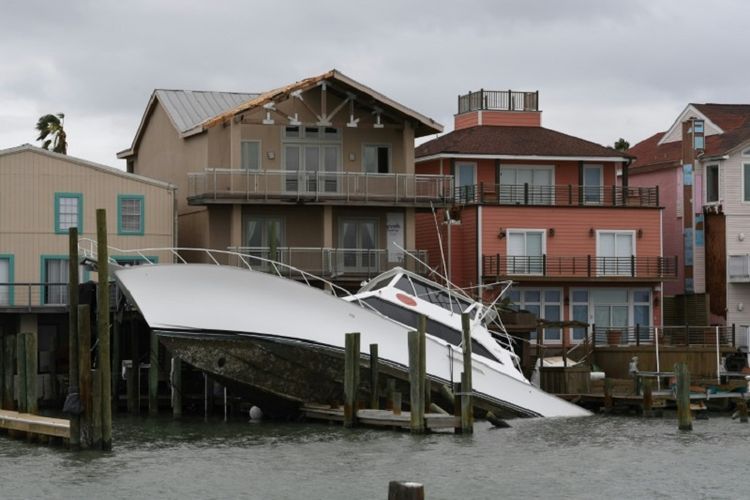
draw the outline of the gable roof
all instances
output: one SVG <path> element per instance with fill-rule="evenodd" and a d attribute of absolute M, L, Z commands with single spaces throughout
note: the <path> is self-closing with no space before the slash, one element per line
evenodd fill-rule
<path fill-rule="evenodd" d="M 499 157 L 537 157 L 583 159 L 598 159 L 604 161 L 625 161 L 631 156 L 620 151 L 553 130 L 542 127 L 514 126 L 475 126 L 456 130 L 416 147 L 415 157 L 423 161 L 437 155 L 451 156 L 464 155 Z"/>
<path fill-rule="evenodd" d="M 153 111 L 157 101 L 161 104 L 174 127 L 182 138 L 202 132 L 201 124 L 206 120 L 259 95 L 258 93 L 223 92 L 211 91 L 156 89 L 152 94 L 144 112 L 130 148 L 117 153 L 118 158 L 127 158 L 133 154 L 139 142 L 147 121 Z"/>
<path fill-rule="evenodd" d="M 321 82 L 326 81 L 333 82 L 344 91 L 358 92 L 367 96 L 377 103 L 377 106 L 387 111 L 407 117 L 416 122 L 415 133 L 416 137 L 442 132 L 443 126 L 431 118 L 421 114 L 352 79 L 334 68 L 322 74 L 304 79 L 266 92 L 208 120 L 203 123 L 203 128 L 209 128 L 224 122 L 241 113 L 264 106 L 269 103 L 288 99 L 293 93 L 306 90 L 316 86 Z"/>
<path fill-rule="evenodd" d="M 740 104 L 690 103 L 686 109 L 694 109 L 719 128 L 719 132 L 705 136 L 704 156 L 708 157 L 723 155 L 750 140 L 750 105 Z M 631 166 L 631 170 L 641 168 L 656 169 L 680 165 L 682 153 L 682 140 L 663 142 L 664 136 L 674 132 L 675 127 L 680 126 L 679 118 L 668 131 L 658 133 L 640 142 L 627 151 L 637 158 Z"/>
<path fill-rule="evenodd" d="M 177 190 L 175 185 L 144 176 L 129 173 L 119 169 L 105 165 L 93 162 L 76 157 L 53 152 L 27 143 L 14 147 L 0 150 L 0 157 L 8 155 L 21 153 L 27 151 L 65 161 L 87 168 L 90 168 L 98 171 L 117 176 L 172 190 Z"/>

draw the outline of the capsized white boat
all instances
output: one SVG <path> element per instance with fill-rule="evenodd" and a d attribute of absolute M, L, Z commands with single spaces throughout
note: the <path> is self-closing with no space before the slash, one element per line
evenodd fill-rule
<path fill-rule="evenodd" d="M 498 343 L 484 326 L 490 312 L 481 304 L 451 293 L 445 287 L 399 268 L 390 271 L 370 281 L 359 293 L 344 300 L 315 287 L 267 273 L 234 267 L 205 264 L 142 265 L 114 271 L 119 286 L 132 303 L 138 308 L 151 329 L 164 338 L 190 339 L 199 337 L 207 346 L 211 341 L 244 340 L 250 345 L 255 342 L 266 341 L 340 354 L 344 350 L 345 332 L 361 332 L 362 354 L 368 354 L 369 344 L 378 343 L 380 361 L 404 372 L 408 364 L 407 332 L 413 329 L 420 314 L 427 315 L 426 369 L 428 377 L 435 382 L 449 383 L 458 379 L 463 368 L 461 343 L 460 312 L 470 312 L 473 343 L 472 364 L 473 389 L 475 397 L 515 415 L 552 417 L 590 415 L 586 410 L 540 390 L 529 383 L 521 373 L 517 357 L 509 348 Z M 217 363 L 221 366 L 228 362 L 222 357 Z"/>

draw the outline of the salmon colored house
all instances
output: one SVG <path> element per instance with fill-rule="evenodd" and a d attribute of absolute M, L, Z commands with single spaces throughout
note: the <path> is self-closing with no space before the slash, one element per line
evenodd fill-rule
<path fill-rule="evenodd" d="M 442 267 L 440 241 L 446 261 L 446 273 L 457 286 L 478 288 L 506 279 L 515 283 L 510 295 L 514 307 L 527 310 L 548 321 L 577 320 L 590 327 L 544 329 L 544 343 L 553 344 L 582 342 L 595 326 L 602 335 L 609 330 L 622 330 L 622 343 L 648 338 L 651 326 L 661 324 L 660 294 L 663 280 L 676 277 L 676 258 L 662 256 L 661 215 L 658 187 L 628 187 L 629 154 L 542 127 L 537 92 L 481 91 L 459 96 L 454 131 L 418 146 L 415 155 L 417 173 L 454 176 L 455 192 L 452 210 L 436 214 L 418 214 L 417 245 L 428 250 L 432 266 Z M 488 294 L 493 288 L 482 288 Z"/>

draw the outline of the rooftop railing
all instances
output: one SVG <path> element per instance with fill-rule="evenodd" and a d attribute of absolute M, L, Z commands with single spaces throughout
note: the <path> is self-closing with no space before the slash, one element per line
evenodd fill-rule
<path fill-rule="evenodd" d="M 495 279 L 505 279 L 511 276 L 526 280 L 533 279 L 559 279 L 638 280 L 665 280 L 677 278 L 677 257 L 648 256 L 644 257 L 607 257 L 591 255 L 569 256 L 544 255 L 538 256 L 512 256 L 495 254 L 497 255 L 483 255 L 482 262 L 483 277 Z"/>
<path fill-rule="evenodd" d="M 347 278 L 368 278 L 398 266 L 420 274 L 427 274 L 430 270 L 422 263 L 428 261 L 427 250 L 390 251 L 383 249 L 362 249 L 307 247 L 279 247 L 275 249 L 268 247 L 229 247 L 229 251 L 249 256 L 255 257 L 257 262 L 253 269 L 277 272 L 269 262 L 274 261 L 286 265 L 290 273 L 292 268 L 300 269 L 306 272 L 324 277 Z"/>
<path fill-rule="evenodd" d="M 453 200 L 453 176 L 394 173 L 385 174 L 357 172 L 339 172 L 229 169 L 210 168 L 201 173 L 188 173 L 188 197 L 197 204 L 225 201 L 276 201 L 281 200 L 315 202 L 391 203 L 413 205 L 434 203 L 445 204 Z"/>
<path fill-rule="evenodd" d="M 480 110 L 519 111 L 539 111 L 539 100 L 538 91 L 516 91 L 510 90 L 498 91 L 481 89 L 480 91 L 472 92 L 458 96 L 458 114 L 463 113 Z"/>
<path fill-rule="evenodd" d="M 525 206 L 561 206 L 566 207 L 579 206 L 602 207 L 635 208 L 659 208 L 659 187 L 588 186 L 569 185 L 493 184 L 480 183 L 475 185 L 468 185 L 455 188 L 454 201 L 458 204 L 516 205 Z"/>

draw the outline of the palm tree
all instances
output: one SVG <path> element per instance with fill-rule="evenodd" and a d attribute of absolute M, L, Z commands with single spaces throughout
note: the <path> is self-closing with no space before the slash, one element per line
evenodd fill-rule
<path fill-rule="evenodd" d="M 614 149 L 624 152 L 628 150 L 630 146 L 629 142 L 622 138 L 618 138 L 620 139 L 614 143 Z"/>
<path fill-rule="evenodd" d="M 61 154 L 67 154 L 67 147 L 66 134 L 63 127 L 64 116 L 63 112 L 56 115 L 48 114 L 40 117 L 36 125 L 36 129 L 40 132 L 37 141 L 43 141 L 42 148 L 49 150 L 52 144 L 52 151 Z"/>

